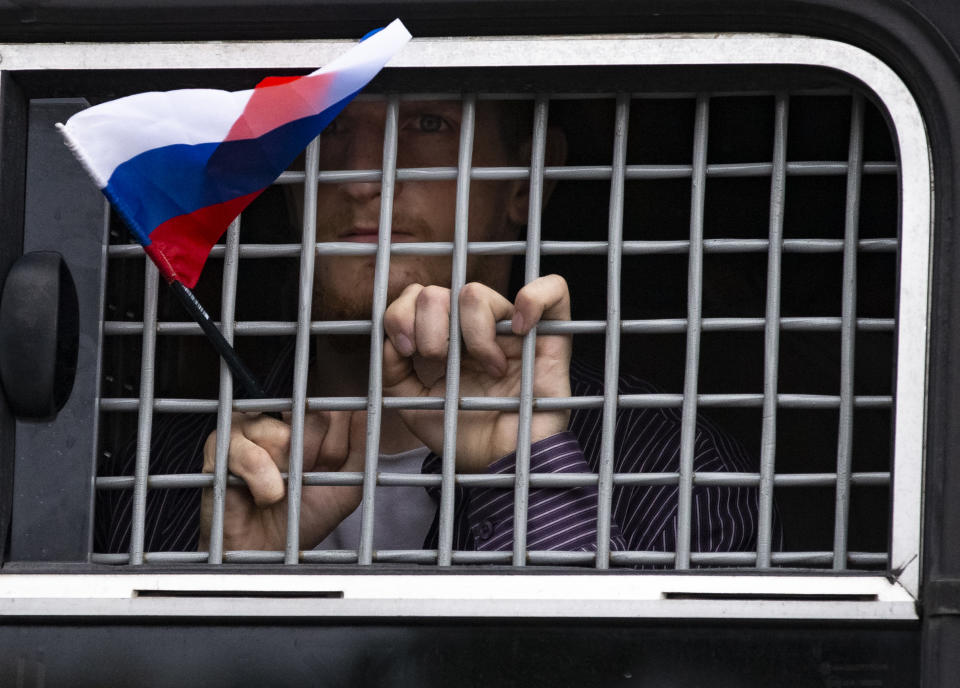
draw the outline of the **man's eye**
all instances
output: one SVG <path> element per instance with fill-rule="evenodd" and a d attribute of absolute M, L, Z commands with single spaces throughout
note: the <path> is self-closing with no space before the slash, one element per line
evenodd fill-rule
<path fill-rule="evenodd" d="M 449 127 L 446 122 L 442 117 L 431 114 L 420 114 L 418 121 L 418 128 L 421 132 L 428 133 L 434 133 L 443 131 Z"/>

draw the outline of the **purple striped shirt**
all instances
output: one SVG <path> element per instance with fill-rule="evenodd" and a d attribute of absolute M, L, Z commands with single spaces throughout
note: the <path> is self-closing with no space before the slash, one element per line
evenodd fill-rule
<path fill-rule="evenodd" d="M 610 537 L 611 550 L 673 552 L 677 543 L 678 488 L 676 484 L 659 485 L 617 485 L 613 486 Z M 598 493 L 596 485 L 570 488 L 530 488 L 527 519 L 527 550 L 595 551 Z M 739 486 L 693 485 L 690 548 L 695 552 L 756 551 L 758 489 Z M 675 473 L 679 471 L 681 419 L 675 408 L 639 408 L 617 410 L 613 460 L 615 473 Z M 469 490 L 459 486 L 455 489 L 454 550 L 512 550 L 514 497 L 512 489 L 476 488 Z M 530 473 L 597 473 L 600 460 L 602 409 L 574 409 L 568 431 L 537 442 L 531 446 Z M 756 472 L 756 465 L 738 442 L 704 418 L 698 416 L 695 436 L 694 463 L 695 472 Z M 572 394 L 578 397 L 603 394 L 602 371 L 574 360 L 571 366 Z M 654 386 L 626 373 L 620 377 L 620 394 L 656 393 Z M 488 472 L 498 474 L 515 472 L 515 456 L 511 454 L 490 465 Z M 432 549 L 437 547 L 438 521 L 435 517 L 424 547 Z M 432 453 L 424 462 L 424 473 L 439 472 L 440 458 Z M 774 549 L 781 548 L 779 526 L 774 535 Z M 439 488 L 431 488 L 437 497 Z"/>

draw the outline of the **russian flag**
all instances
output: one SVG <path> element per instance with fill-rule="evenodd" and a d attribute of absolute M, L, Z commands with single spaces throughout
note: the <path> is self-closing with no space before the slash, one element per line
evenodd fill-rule
<path fill-rule="evenodd" d="M 191 89 L 137 94 L 95 106 L 76 114 L 59 127 L 67 143 L 168 280 L 195 286 L 210 250 L 234 218 L 290 165 L 297 156 L 412 37 L 398 19 L 388 26 L 367 36 L 358 45 L 321 69 L 304 76 L 267 78 L 251 90 L 234 92 L 206 89 Z"/>

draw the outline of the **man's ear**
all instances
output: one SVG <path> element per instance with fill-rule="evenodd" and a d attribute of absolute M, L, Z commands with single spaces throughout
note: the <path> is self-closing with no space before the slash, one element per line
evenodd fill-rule
<path fill-rule="evenodd" d="M 525 225 L 528 219 L 529 207 L 529 180 L 524 179 L 515 181 L 511 189 L 511 193 L 508 205 L 508 214 L 510 221 L 517 225 Z M 567 143 L 564 131 L 558 126 L 549 126 L 547 132 L 545 151 L 545 166 L 558 166 L 565 164 L 567 153 Z M 528 137 L 522 145 L 517 158 L 523 164 L 528 166 L 532 156 L 532 140 Z M 542 202 L 545 206 L 556 184 L 556 180 L 544 180 Z"/>

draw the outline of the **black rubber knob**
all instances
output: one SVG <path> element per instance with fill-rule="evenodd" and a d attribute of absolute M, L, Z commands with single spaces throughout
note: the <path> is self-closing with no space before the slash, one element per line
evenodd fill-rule
<path fill-rule="evenodd" d="M 19 420 L 44 421 L 52 419 L 67 401 L 73 386 L 77 364 L 79 313 L 75 286 L 67 265 L 59 253 L 43 251 L 24 254 L 14 263 L 7 275 L 0 298 L 0 381 L 10 409 Z"/>

